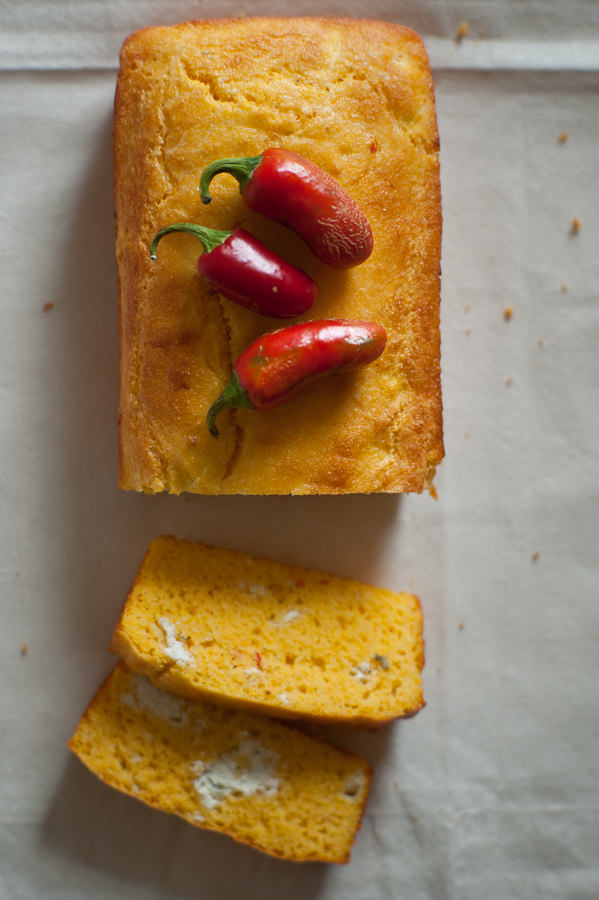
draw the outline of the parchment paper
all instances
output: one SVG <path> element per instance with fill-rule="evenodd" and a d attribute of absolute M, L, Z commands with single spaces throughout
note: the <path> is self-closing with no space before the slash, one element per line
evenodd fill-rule
<path fill-rule="evenodd" d="M 155 900 L 161 898 L 293 900 L 458 900 L 599 898 L 599 766 L 597 498 L 599 297 L 598 211 L 599 5 L 590 2 L 358 2 L 337 3 L 129 2 L 44 2 L 0 3 L 0 250 L 2 257 L 0 400 L 2 456 L 0 719 L 0 898 Z M 439 496 L 276 498 L 141 497 L 117 491 L 118 341 L 111 178 L 111 116 L 119 47 L 128 32 L 145 25 L 237 13 L 334 14 L 377 17 L 412 25 L 423 35 L 433 62 L 441 137 L 445 228 L 443 263 L 443 377 L 447 457 L 435 479 Z M 327 730 L 327 737 L 364 754 L 376 767 L 373 792 L 350 864 L 344 867 L 281 863 L 148 809 L 106 788 L 71 757 L 65 746 L 84 707 L 114 661 L 105 650 L 126 593 L 149 540 L 165 532 L 267 555 L 419 594 L 425 611 L 427 707 L 417 717 L 374 733 Z M 459 42 L 454 35 L 463 20 L 469 31 Z"/>

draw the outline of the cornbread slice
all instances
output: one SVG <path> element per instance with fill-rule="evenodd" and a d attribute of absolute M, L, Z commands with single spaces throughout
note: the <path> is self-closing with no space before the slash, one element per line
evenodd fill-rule
<path fill-rule="evenodd" d="M 88 706 L 68 747 L 105 783 L 163 811 L 179 815 L 194 825 L 223 833 L 274 856 L 295 861 L 346 862 L 361 819 L 370 784 L 370 769 L 365 761 L 273 720 L 175 696 L 161 691 L 119 662 Z"/>
<path fill-rule="evenodd" d="M 387 22 L 325 18 L 251 18 L 210 20 L 147 29 L 131 35 L 123 45 L 115 106 L 114 151 L 121 338 L 120 487 L 134 491 L 213 494 L 319 494 L 420 491 L 427 488 L 443 455 L 439 320 L 441 228 L 438 140 L 431 73 L 423 43 L 413 31 Z M 281 321 L 262 317 L 221 298 L 197 272 L 198 241 L 181 233 L 162 240 L 156 263 L 149 259 L 149 247 L 156 230 L 183 219 L 226 231 L 240 224 L 316 280 L 320 291 L 316 303 L 301 319 L 339 318 L 375 321 L 384 326 L 389 337 L 383 355 L 369 367 L 316 382 L 284 405 L 269 411 L 230 409 L 219 420 L 220 439 L 211 438 L 205 424 L 206 413 L 227 382 L 235 359 L 258 335 L 281 326 Z M 372 227 L 375 248 L 364 264 L 341 272 L 319 262 L 291 230 L 249 211 L 233 178 L 221 174 L 211 183 L 212 204 L 203 207 L 197 186 L 205 165 L 221 157 L 256 156 L 269 147 L 282 147 L 307 157 L 335 177 L 363 209 Z"/>
<path fill-rule="evenodd" d="M 373 727 L 398 717 L 414 715 L 423 705 L 421 675 L 424 659 L 421 609 L 417 598 L 234 551 L 191 543 L 164 536 L 152 542 L 125 604 L 111 643 L 111 650 L 121 655 L 132 669 L 147 675 L 155 684 L 179 694 L 252 709 L 277 717 L 305 717 Z"/>

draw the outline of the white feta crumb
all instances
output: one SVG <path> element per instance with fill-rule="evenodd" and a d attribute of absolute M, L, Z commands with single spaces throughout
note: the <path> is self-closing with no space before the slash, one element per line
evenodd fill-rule
<path fill-rule="evenodd" d="M 289 696 L 286 692 L 283 692 L 277 695 L 277 699 L 284 705 L 289 705 L 290 701 Z"/>
<path fill-rule="evenodd" d="M 244 669 L 244 673 L 245 677 L 250 678 L 254 678 L 257 676 L 263 676 L 264 672 L 257 667 L 249 667 Z"/>
<path fill-rule="evenodd" d="M 363 684 L 367 683 L 373 672 L 371 665 L 368 661 L 363 661 L 350 669 L 350 675 Z"/>
<path fill-rule="evenodd" d="M 353 800 L 357 798 L 362 793 L 365 782 L 365 776 L 363 772 L 356 772 L 347 781 L 342 794 L 348 799 Z"/>
<path fill-rule="evenodd" d="M 201 823 L 205 821 L 205 816 L 201 813 L 199 811 L 195 811 L 190 817 L 192 821 L 199 823 Z"/>
<path fill-rule="evenodd" d="M 166 640 L 166 655 L 176 663 L 183 664 L 192 663 L 192 658 L 182 642 L 177 636 L 177 631 L 174 625 L 166 617 L 160 617 L 157 621 L 159 626 L 164 632 Z"/>
<path fill-rule="evenodd" d="M 282 619 L 286 623 L 290 623 L 297 620 L 301 616 L 301 612 L 296 609 L 291 609 L 286 612 Z"/>
<path fill-rule="evenodd" d="M 133 782 L 132 785 L 132 790 L 135 794 L 139 794 L 140 793 L 140 789 L 137 783 Z"/>
<path fill-rule="evenodd" d="M 227 799 L 258 794 L 272 795 L 278 791 L 279 781 L 273 773 L 278 759 L 278 754 L 266 747 L 256 738 L 242 737 L 236 749 L 222 755 L 209 764 L 199 761 L 193 763 L 192 769 L 196 777 L 193 784 L 204 808 L 213 809 Z"/>
<path fill-rule="evenodd" d="M 134 676 L 135 696 L 128 692 L 121 695 L 120 699 L 122 703 L 137 711 L 144 709 L 165 720 L 177 727 L 181 727 L 187 723 L 187 713 L 184 700 L 169 693 L 156 688 L 148 679 L 140 675 Z"/>

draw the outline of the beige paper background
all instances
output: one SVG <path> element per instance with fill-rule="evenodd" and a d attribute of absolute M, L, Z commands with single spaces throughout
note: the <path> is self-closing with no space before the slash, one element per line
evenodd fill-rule
<path fill-rule="evenodd" d="M 592 2 L 365 2 L 295 4 L 211 2 L 29 2 L 0 4 L 0 214 L 2 270 L 0 386 L 2 526 L 0 672 L 0 898 L 153 900 L 157 898 L 351 900 L 451 900 L 567 898 L 594 900 L 599 894 L 599 767 L 597 499 L 599 297 L 598 208 L 599 6 Z M 130 31 L 142 25 L 239 12 L 368 15 L 412 25 L 422 33 L 433 62 L 441 137 L 445 228 L 443 263 L 443 375 L 447 456 L 436 481 L 439 497 L 147 498 L 117 492 L 117 322 L 111 186 L 111 113 L 119 45 Z M 364 753 L 375 766 L 374 792 L 350 864 L 344 868 L 280 863 L 145 808 L 106 789 L 69 756 L 65 746 L 86 703 L 113 661 L 105 649 L 124 597 L 148 541 L 163 531 L 260 553 L 420 594 L 426 616 L 426 709 L 415 718 L 374 734 L 333 732 L 331 737 Z M 460 20 L 469 21 L 469 33 L 459 45 L 453 38 Z M 574 216 L 583 221 L 577 236 L 568 233 Z"/>

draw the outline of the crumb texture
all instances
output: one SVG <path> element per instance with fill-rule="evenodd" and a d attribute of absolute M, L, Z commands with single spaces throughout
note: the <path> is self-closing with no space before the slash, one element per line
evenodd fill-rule
<path fill-rule="evenodd" d="M 82 762 L 105 783 L 163 811 L 181 816 L 193 825 L 220 832 L 277 857 L 300 861 L 346 862 L 361 819 L 370 784 L 370 771 L 365 761 L 272 720 L 192 700 L 174 697 L 153 687 L 144 676 L 133 673 L 120 661 L 88 706 L 69 745 Z"/>
<path fill-rule="evenodd" d="M 431 73 L 422 43 L 411 30 L 386 23 L 344 19 L 252 19 L 216 20 L 143 30 L 132 35 L 123 46 L 115 107 L 115 185 L 121 312 L 120 484 L 124 489 L 215 494 L 293 494 L 423 491 L 443 455 L 440 378 L 439 285 L 441 234 L 438 140 Z M 227 231 L 240 224 L 318 281 L 319 297 L 305 318 L 342 317 L 380 322 L 388 331 L 387 349 L 375 363 L 356 372 L 322 380 L 277 409 L 265 412 L 242 409 L 225 412 L 219 421 L 220 438 L 214 441 L 205 427 L 206 412 L 227 382 L 234 360 L 257 335 L 281 326 L 281 320 L 263 318 L 220 297 L 196 271 L 199 244 L 187 235 L 172 235 L 162 241 L 155 264 L 149 260 L 149 246 L 157 229 L 183 219 Z M 374 251 L 364 264 L 341 273 L 320 263 L 292 231 L 248 211 L 232 178 L 220 174 L 212 183 L 213 202 L 204 208 L 198 192 L 199 177 L 206 164 L 224 156 L 254 156 L 271 146 L 281 146 L 310 158 L 337 179 L 363 208 L 373 228 Z"/>
<path fill-rule="evenodd" d="M 413 715 L 423 706 L 421 672 L 424 661 L 421 609 L 417 598 L 409 594 L 398 594 L 351 580 L 282 564 L 230 550 L 191 543 L 166 536 L 154 540 L 143 562 L 114 633 L 111 649 L 122 656 L 133 670 L 146 674 L 154 683 L 184 696 L 201 697 L 283 718 L 300 717 L 373 726 L 398 717 Z"/>

